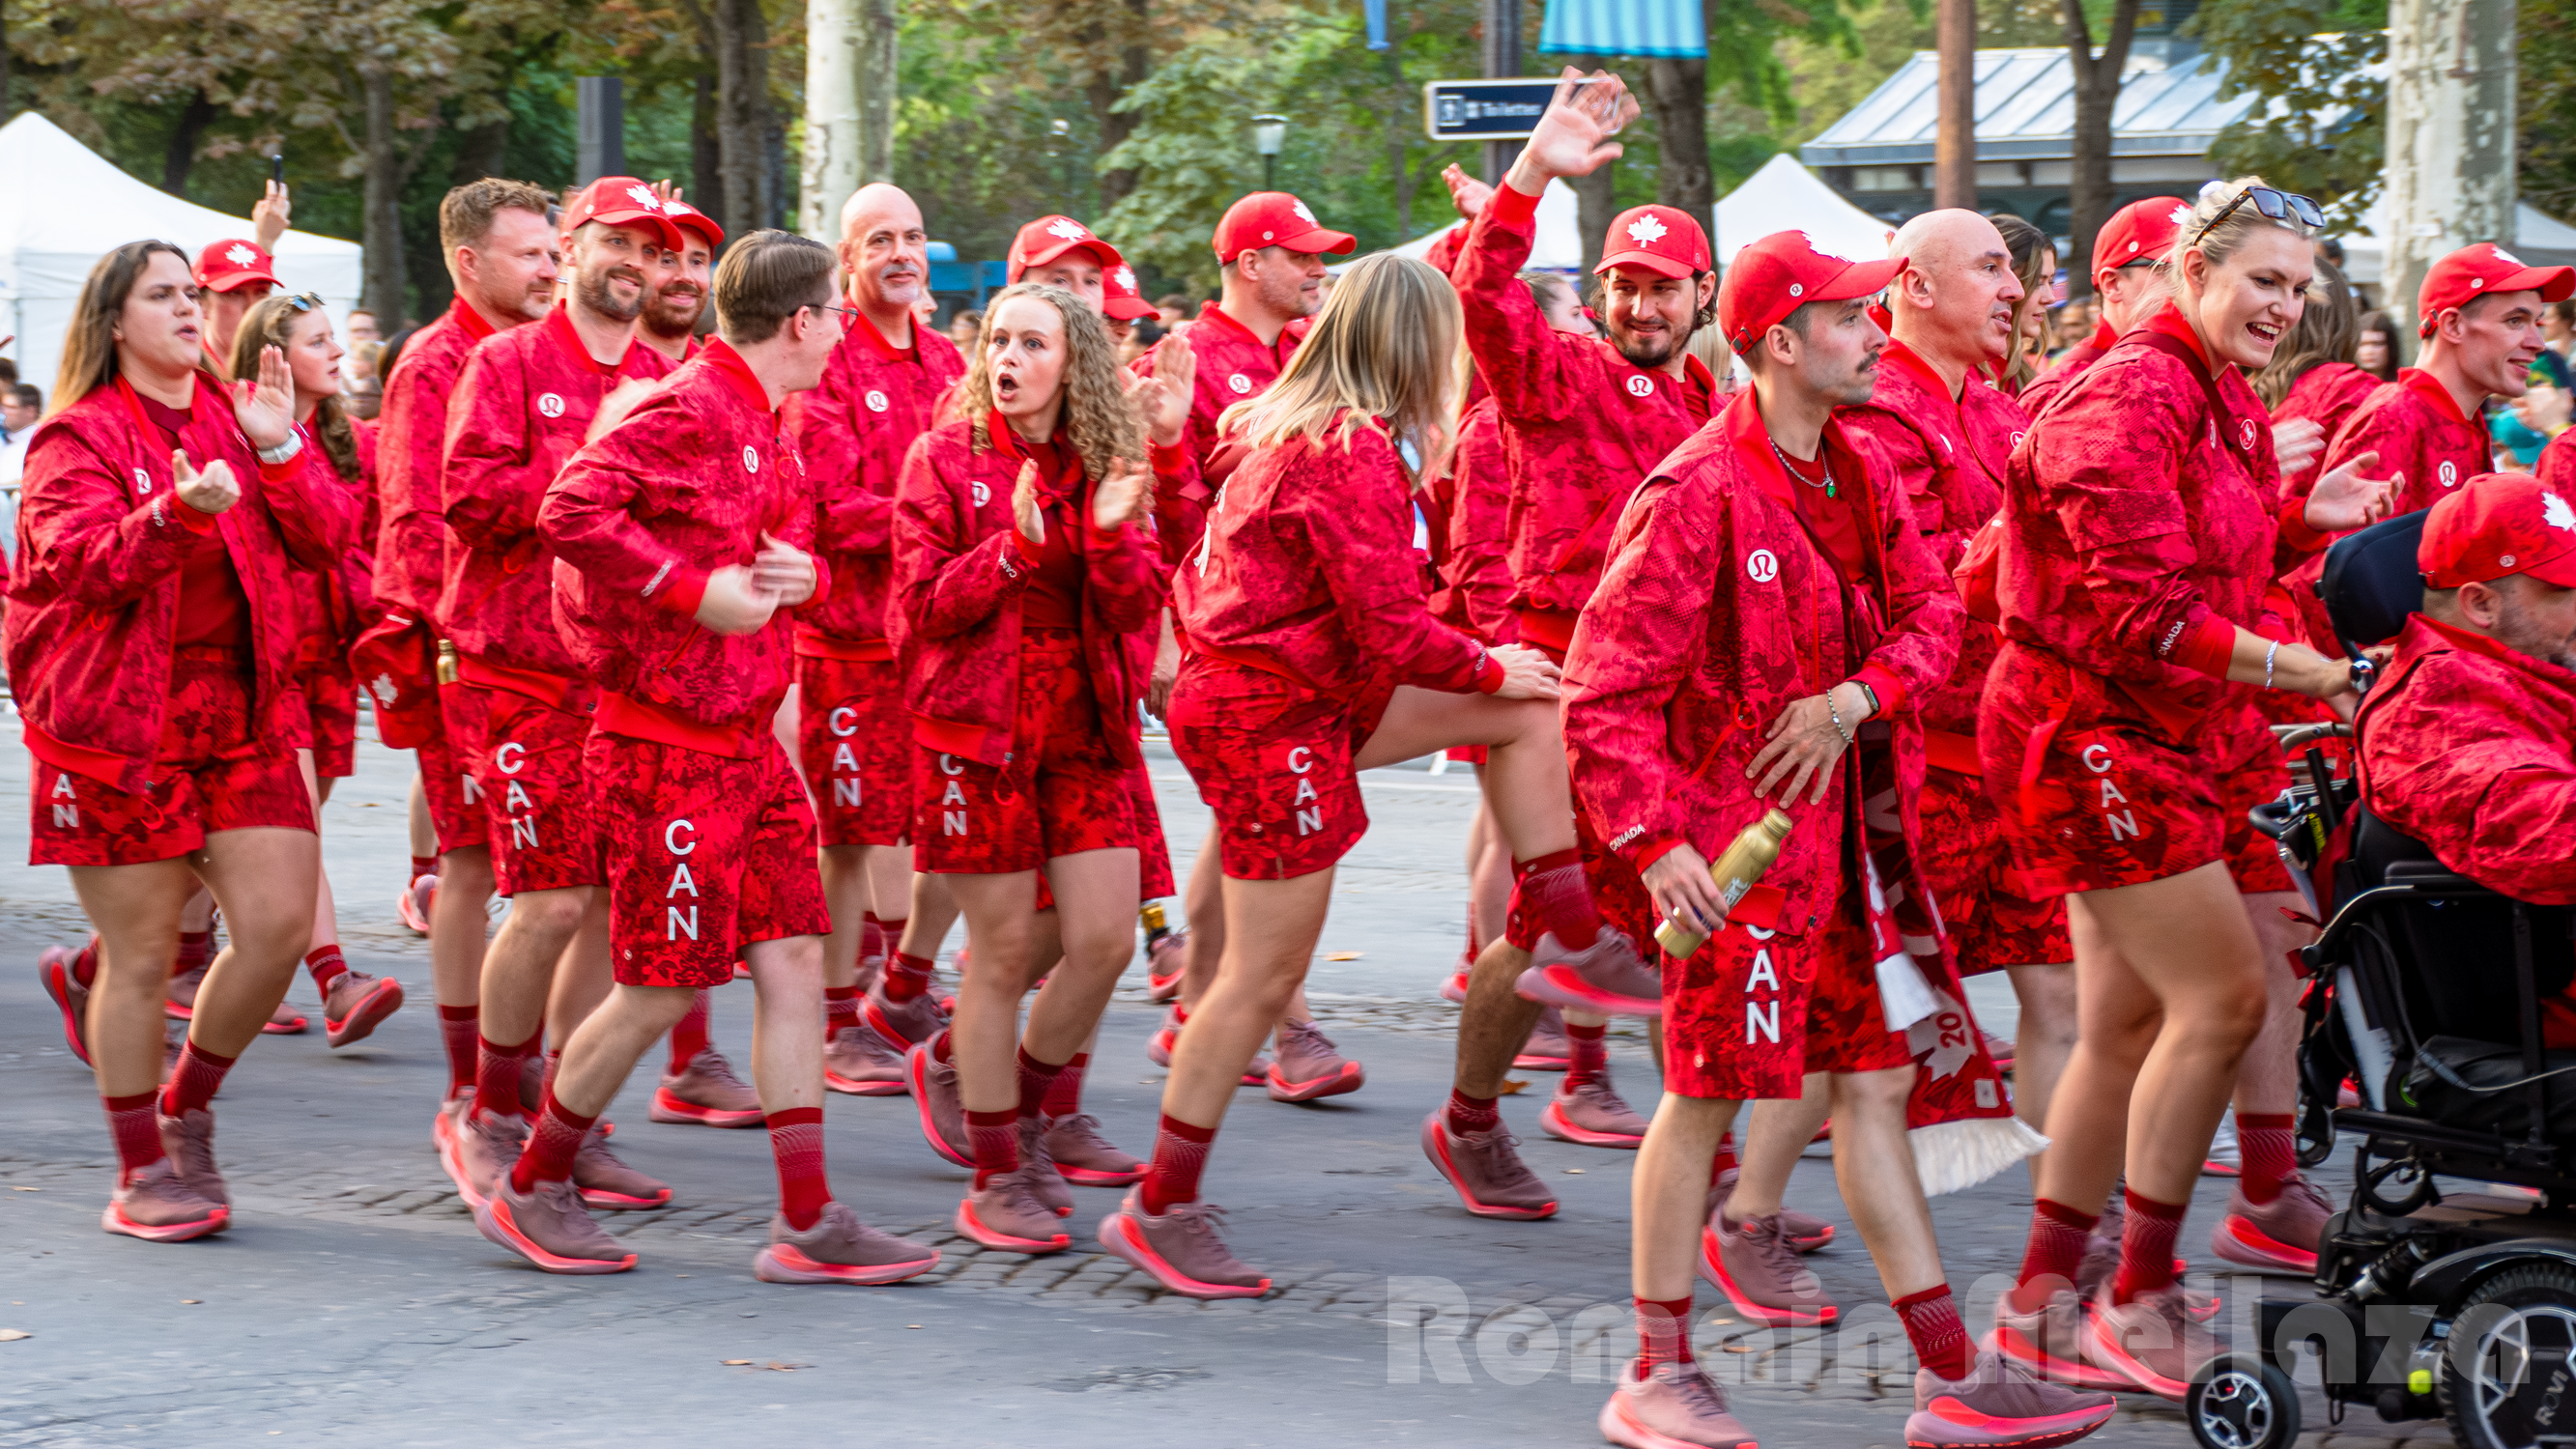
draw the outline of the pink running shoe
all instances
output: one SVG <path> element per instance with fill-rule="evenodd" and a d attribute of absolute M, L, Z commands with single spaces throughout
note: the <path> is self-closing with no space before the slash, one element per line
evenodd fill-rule
<path fill-rule="evenodd" d="M 123 1176 L 102 1214 L 101 1225 L 106 1232 L 157 1242 L 184 1241 L 222 1232 L 229 1223 L 229 1208 L 200 1195 L 187 1184 L 172 1162 L 166 1158 Z"/>
<path fill-rule="evenodd" d="M 1731 1414 L 1724 1391 L 1695 1363 L 1671 1362 L 1658 1366 L 1650 1375 L 1642 1372 L 1642 1361 L 1632 1359 L 1623 1371 L 1617 1387 L 1599 1415 L 1596 1427 L 1607 1442 L 1630 1449 L 1757 1449 L 1755 1437 Z"/>
<path fill-rule="evenodd" d="M 1332 1041 L 1310 1022 L 1283 1021 L 1278 1028 L 1278 1057 L 1264 1074 L 1269 1096 L 1276 1101 L 1295 1103 L 1354 1092 L 1365 1083 L 1365 1071 L 1362 1064 L 1341 1057 Z"/>
<path fill-rule="evenodd" d="M 907 1055 L 908 1082 L 918 1109 L 918 1118 L 924 1140 L 942 1159 L 971 1171 L 975 1166 L 970 1140 L 965 1129 L 961 1090 L 955 1065 L 936 1061 L 927 1042 L 915 1045 Z"/>
<path fill-rule="evenodd" d="M 159 1135 L 166 1157 L 192 1192 L 219 1206 L 229 1208 L 228 1187 L 217 1166 L 212 1148 L 215 1123 L 211 1110 L 195 1107 L 177 1118 L 161 1113 L 156 1105 L 155 1114 Z"/>
<path fill-rule="evenodd" d="M 1236 1259 L 1219 1235 L 1224 1209 L 1197 1201 L 1172 1204 L 1163 1216 L 1150 1215 L 1142 1208 L 1142 1186 L 1131 1189 L 1119 1207 L 1103 1219 L 1097 1235 L 1105 1250 L 1149 1274 L 1171 1292 L 1198 1299 L 1258 1297 L 1269 1289 L 1271 1280 Z"/>
<path fill-rule="evenodd" d="M 2127 1378 L 2138 1389 L 2178 1403 L 2187 1395 L 2191 1374 L 2214 1354 L 2214 1339 L 2209 1329 L 2189 1312 L 2179 1283 L 2141 1293 L 2126 1304 L 2113 1304 L 2108 1289 L 2092 1302 L 2082 1346 L 2086 1360 L 2098 1369 Z"/>
<path fill-rule="evenodd" d="M 1012 1172 L 996 1174 L 982 1189 L 970 1191 L 960 1204 L 954 1219 L 957 1232 L 983 1246 L 1032 1255 L 1053 1254 L 1070 1246 L 1070 1236 L 1058 1227 L 1059 1215 L 1036 1196 L 1029 1181 L 1030 1169 L 1025 1166 Z"/>
<path fill-rule="evenodd" d="M 1061 1177 L 1070 1184 L 1093 1187 L 1122 1187 L 1132 1185 L 1144 1177 L 1147 1163 L 1115 1147 L 1101 1132 L 1098 1120 L 1086 1112 L 1052 1120 L 1044 1135 L 1044 1144 Z"/>
<path fill-rule="evenodd" d="M 1536 1220 L 1554 1215 L 1558 1205 L 1555 1197 L 1516 1155 L 1516 1140 L 1500 1125 L 1479 1133 L 1458 1133 L 1446 1126 L 1446 1108 L 1436 1109 L 1424 1120 L 1419 1137 L 1426 1156 L 1455 1190 L 1466 1210 L 1474 1216 L 1512 1220 Z"/>
<path fill-rule="evenodd" d="M 1580 1085 L 1562 1084 L 1539 1115 L 1540 1128 L 1552 1137 L 1582 1145 L 1620 1150 L 1638 1150 L 1649 1121 L 1624 1102 L 1605 1076 Z"/>
<path fill-rule="evenodd" d="M 505 1174 L 494 1183 L 492 1193 L 473 1211 L 477 1227 L 488 1240 L 519 1254 L 549 1274 L 596 1275 L 629 1271 L 638 1260 L 593 1220 L 571 1181 L 539 1181 L 529 1193 L 520 1193 Z"/>
<path fill-rule="evenodd" d="M 1166 1069 L 1170 1067 L 1180 1028 L 1179 1009 L 1176 1005 L 1167 1016 L 1165 1024 L 1149 1037 L 1146 1053 L 1152 1064 Z M 1251 1062 L 1247 1064 L 1239 1084 L 1243 1086 L 1267 1086 L 1273 1062 L 1268 1053 L 1257 1051 Z"/>
<path fill-rule="evenodd" d="M 335 1050 L 357 1043 L 372 1034 L 373 1030 L 404 1004 L 404 990 L 399 982 L 391 978 L 360 972 L 351 967 L 335 977 L 323 1003 L 327 1046 Z"/>
<path fill-rule="evenodd" d="M 1738 1314 L 1754 1322 L 1772 1326 L 1814 1326 L 1835 1323 L 1840 1311 L 1826 1296 L 1819 1280 L 1781 1236 L 1779 1214 L 1770 1214 L 1730 1227 L 1721 1215 L 1704 1229 L 1699 1274 L 1723 1292 Z"/>
<path fill-rule="evenodd" d="M 648 1111 L 649 1120 L 660 1123 L 704 1125 L 721 1128 L 749 1128 L 763 1126 L 764 1117 L 756 1090 L 744 1083 L 721 1052 L 709 1045 L 696 1053 L 682 1072 L 662 1077 Z"/>
<path fill-rule="evenodd" d="M 489 1193 L 492 1183 L 512 1168 L 524 1149 L 530 1127 L 524 1116 L 472 1112 L 469 1108 L 455 1122 L 441 1163 L 468 1209 L 479 1208 Z"/>
<path fill-rule="evenodd" d="M 69 1049 L 83 1066 L 92 1065 L 85 1039 L 85 1014 L 91 989 L 78 981 L 73 969 L 78 951 L 58 946 L 47 946 L 39 955 L 40 981 L 61 1015 L 64 1038 Z"/>
<path fill-rule="evenodd" d="M 831 1091 L 860 1096 L 904 1095 L 910 1091 L 903 1053 L 863 1021 L 837 1030 L 826 1043 L 824 1057 L 825 1086 Z"/>
<path fill-rule="evenodd" d="M 1929 1367 L 1919 1369 L 1915 1379 L 1915 1407 L 1904 1428 L 1909 1449 L 2050 1449 L 2085 1437 L 2106 1424 L 2117 1408 L 2111 1393 L 2073 1389 L 2041 1379 L 2015 1361 L 1989 1351 L 1975 1354 L 1968 1375 L 1952 1381 Z"/>
<path fill-rule="evenodd" d="M 2016 1311 L 2010 1291 L 1997 1296 L 1994 1327 L 1982 1340 L 1981 1349 L 2011 1359 L 2026 1371 L 2055 1382 L 2089 1390 L 2125 1391 L 2135 1387 L 2126 1376 L 2097 1368 L 2086 1358 L 2083 1348 L 2090 1310 L 2087 1301 L 2071 1287 L 2059 1287 L 2041 1308 L 2027 1312 Z"/>
<path fill-rule="evenodd" d="M 1837 1232 L 1834 1225 L 1822 1219 L 1783 1205 L 1779 1212 L 1782 1239 L 1801 1255 L 1815 1252 L 1833 1241 Z M 1739 1169 L 1728 1169 L 1708 1192 L 1706 1216 L 1708 1224 L 1713 1227 L 1740 1176 Z"/>
<path fill-rule="evenodd" d="M 1148 952 L 1148 1000 L 1155 1004 L 1164 1004 L 1178 999 L 1186 974 L 1186 948 L 1189 932 L 1185 929 L 1171 932 L 1155 943 Z"/>
<path fill-rule="evenodd" d="M 1570 1066 L 1571 1046 L 1565 1034 L 1561 1009 L 1553 1005 L 1547 1005 L 1514 1060 L 1514 1069 L 1536 1071 L 1566 1071 Z"/>
<path fill-rule="evenodd" d="M 625 1164 L 606 1144 L 605 1121 L 594 1125 L 575 1155 L 571 1179 L 585 1207 L 597 1210 L 632 1210 L 665 1207 L 673 1195 L 669 1186 Z"/>
<path fill-rule="evenodd" d="M 404 926 L 415 934 L 426 937 L 430 932 L 430 918 L 436 895 L 438 880 L 436 874 L 425 874 L 416 877 L 397 897 L 398 914 Z"/>
<path fill-rule="evenodd" d="M 928 992 L 905 1002 L 895 1002 L 885 995 L 885 984 L 882 978 L 862 997 L 862 1019 L 888 1041 L 904 1049 L 927 1040 L 947 1024 L 947 1016 Z"/>
<path fill-rule="evenodd" d="M 934 1268 L 942 1258 L 938 1250 L 894 1236 L 863 1223 L 849 1206 L 833 1200 L 813 1226 L 801 1231 L 790 1230 L 782 1213 L 772 1218 L 770 1244 L 757 1256 L 753 1276 L 760 1281 L 781 1284 L 816 1284 L 879 1285 L 903 1281 Z"/>
<path fill-rule="evenodd" d="M 2229 1262 L 2253 1268 L 2314 1276 L 2317 1266 L 2317 1248 L 2332 1210 L 2323 1195 L 2301 1175 L 2292 1175 L 2271 1202 L 2258 1205 L 2247 1200 L 2241 1180 L 2231 1192 L 2227 1214 L 2212 1228 L 2212 1251 Z"/>
<path fill-rule="evenodd" d="M 1661 1013 L 1661 978 L 1658 971 L 1640 958 L 1633 942 L 1624 933 L 1604 925 L 1592 945 L 1578 952 L 1567 948 L 1551 933 L 1542 936 L 1515 988 L 1524 998 L 1604 1015 L 1655 1016 Z"/>
<path fill-rule="evenodd" d="M 1455 1003 L 1464 1004 L 1475 959 L 1462 948 L 1461 954 L 1450 975 L 1443 980 L 1439 993 L 1443 999 Z"/>

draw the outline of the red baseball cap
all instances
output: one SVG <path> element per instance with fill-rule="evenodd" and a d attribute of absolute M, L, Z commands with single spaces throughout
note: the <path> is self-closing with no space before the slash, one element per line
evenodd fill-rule
<path fill-rule="evenodd" d="M 1904 265 L 1903 258 L 1861 262 L 1818 251 L 1804 231 L 1791 230 L 1772 233 L 1740 249 L 1726 271 L 1717 296 L 1720 324 L 1731 349 L 1740 355 L 1749 351 L 1760 336 L 1804 303 L 1869 297 L 1885 289 Z"/>
<path fill-rule="evenodd" d="M 631 177 L 602 177 L 576 194 L 561 223 L 562 234 L 569 237 L 583 225 L 595 221 L 611 225 L 649 224 L 661 239 L 661 245 L 676 249 L 685 243 L 659 196 L 643 182 Z"/>
<path fill-rule="evenodd" d="M 1158 315 L 1158 309 L 1143 297 L 1133 268 L 1122 260 L 1104 271 L 1103 314 L 1109 318 L 1134 320 Z"/>
<path fill-rule="evenodd" d="M 1293 194 L 1263 191 L 1241 197 L 1227 209 L 1214 231 L 1213 247 L 1220 264 L 1228 264 L 1245 251 L 1274 245 L 1305 254 L 1339 254 L 1356 250 L 1355 237 L 1321 227 L 1311 210 Z"/>
<path fill-rule="evenodd" d="M 193 274 L 197 286 L 220 293 L 228 293 L 254 282 L 279 285 L 270 255 L 250 240 L 224 239 L 208 244 L 198 255 Z"/>
<path fill-rule="evenodd" d="M 2139 263 L 2161 262 L 2170 252 L 2192 210 L 2191 204 L 2179 197 L 2161 196 L 2140 199 L 2119 209 L 2100 227 L 2090 256 L 2093 273 Z"/>
<path fill-rule="evenodd" d="M 2576 268 L 2565 266 L 2531 266 L 2491 243 L 2480 243 L 2451 252 L 2433 263 L 2420 286 L 2418 306 L 2419 336 L 2431 337 L 2442 311 L 2463 306 L 2481 296 L 2496 292 L 2537 291 L 2543 302 L 2558 302 L 2576 293 Z"/>
<path fill-rule="evenodd" d="M 1704 229 L 1688 212 L 1668 205 L 1650 204 L 1629 209 L 1613 219 L 1606 233 L 1601 261 L 1594 269 L 1596 276 L 1623 265 L 1639 265 L 1664 277 L 1675 278 L 1712 270 L 1711 252 Z"/>
<path fill-rule="evenodd" d="M 1089 250 L 1105 272 L 1124 264 L 1116 248 L 1092 233 L 1081 223 L 1067 216 L 1049 215 L 1024 225 L 1016 234 L 1007 255 L 1007 282 L 1017 284 L 1029 269 L 1044 266 L 1075 250 Z"/>
<path fill-rule="evenodd" d="M 2442 590 L 2522 572 L 2554 585 L 2576 588 L 2576 500 L 2543 486 L 2534 476 L 2521 473 L 2488 473 L 2475 476 L 2436 502 L 2425 522 L 2418 549 L 2419 568 L 2427 585 Z"/>
<path fill-rule="evenodd" d="M 675 226 L 698 231 L 713 246 L 721 246 L 725 239 L 725 233 L 712 217 L 683 200 L 673 198 L 662 203 L 663 213 Z"/>

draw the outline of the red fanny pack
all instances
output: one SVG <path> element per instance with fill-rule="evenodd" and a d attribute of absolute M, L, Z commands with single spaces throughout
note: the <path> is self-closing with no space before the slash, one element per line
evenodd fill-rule
<path fill-rule="evenodd" d="M 2000 625 L 1999 580 L 2001 556 L 2005 534 L 2003 518 L 1999 514 L 1972 534 L 1962 560 L 1953 570 L 1953 580 L 1968 613 L 1974 618 L 1992 625 Z"/>
<path fill-rule="evenodd" d="M 350 650 L 350 663 L 359 683 L 374 701 L 380 741 L 389 749 L 415 749 L 437 738 L 439 724 L 434 645 L 428 626 L 403 614 L 389 611 L 383 619 L 363 633 Z"/>

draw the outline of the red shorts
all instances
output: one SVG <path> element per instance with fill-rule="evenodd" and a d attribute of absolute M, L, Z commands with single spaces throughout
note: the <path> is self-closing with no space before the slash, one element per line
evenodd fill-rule
<path fill-rule="evenodd" d="M 302 685 L 316 774 L 321 778 L 342 778 L 354 775 L 354 754 L 357 729 L 356 684 L 347 674 L 318 669 L 303 676 Z"/>
<path fill-rule="evenodd" d="M 2073 959 L 2063 897 L 2032 900 L 2008 850 L 2001 822 L 1979 779 L 1934 766 L 1917 800 L 1920 819 L 1918 867 L 1936 895 L 1940 915 L 1962 977 L 2018 965 L 2067 963 Z"/>
<path fill-rule="evenodd" d="M 1037 869 L 1053 857 L 1100 849 L 1140 849 L 1143 833 L 1135 808 L 1136 773 L 1112 752 L 1105 729 L 1127 726 L 1102 721 L 1081 656 L 1081 636 L 1070 630 L 1030 629 L 1023 632 L 1019 662 L 1020 683 L 1014 728 L 1015 750 L 1008 764 L 997 767 L 916 745 L 913 795 L 918 804 L 913 839 L 917 870 L 930 873 L 998 874 Z"/>
<path fill-rule="evenodd" d="M 2291 784 L 2286 758 L 2270 731 L 2268 717 L 2259 709 L 2249 708 L 2238 723 L 2237 748 L 2225 769 L 2220 790 L 2229 830 L 2226 845 L 2229 870 L 2241 894 L 2296 891 L 2296 885 L 2282 862 L 2276 844 L 2251 826 L 2250 809 L 2277 799 Z"/>
<path fill-rule="evenodd" d="M 485 809 L 497 894 L 506 897 L 522 892 L 604 885 L 597 821 L 583 752 L 592 726 L 589 712 L 560 709 L 520 692 L 459 683 L 449 690 L 481 694 L 484 745 L 475 773 Z"/>
<path fill-rule="evenodd" d="M 1216 818 L 1223 873 L 1236 879 L 1289 879 L 1332 867 L 1364 835 L 1369 821 L 1353 767 L 1354 755 L 1375 729 L 1393 688 L 1371 688 L 1355 699 L 1325 695 L 1263 670 L 1193 653 L 1185 659 L 1173 690 L 1171 742 Z"/>
<path fill-rule="evenodd" d="M 482 736 L 481 691 L 458 685 L 442 685 L 439 690 L 440 710 L 436 737 L 419 745 L 416 753 L 426 804 L 441 853 L 487 846 L 488 837 L 481 789 L 468 770 L 478 755 Z"/>
<path fill-rule="evenodd" d="M 783 751 L 764 737 L 761 756 L 741 760 L 633 738 L 593 733 L 584 748 L 610 895 L 612 966 L 620 985 L 707 988 L 727 981 L 746 944 L 827 933 L 831 927 L 816 863 L 815 828 L 805 792 Z"/>
<path fill-rule="evenodd" d="M 1855 901 L 1845 900 L 1802 936 L 1730 923 L 1684 962 L 1664 956 L 1665 1086 L 1681 1096 L 1719 1100 L 1799 1097 L 1809 1071 L 1862 1072 L 1905 1066 L 1913 1060 L 1905 1037 L 1887 1030 L 1877 988 L 1869 928 L 1856 918 Z"/>
<path fill-rule="evenodd" d="M 157 758 L 143 792 L 129 792 L 38 759 L 33 762 L 30 865 L 110 866 L 142 864 L 182 857 L 201 848 L 210 832 L 262 827 L 316 830 L 311 803 L 292 747 L 261 739 L 252 725 L 250 686 L 240 661 L 221 651 L 208 651 L 223 657 L 175 657 Z"/>
<path fill-rule="evenodd" d="M 807 656 L 798 659 L 800 691 L 798 741 L 801 764 L 815 802 L 822 846 L 887 846 L 904 844 L 911 824 L 913 753 L 899 665 L 894 661 L 853 661 Z"/>

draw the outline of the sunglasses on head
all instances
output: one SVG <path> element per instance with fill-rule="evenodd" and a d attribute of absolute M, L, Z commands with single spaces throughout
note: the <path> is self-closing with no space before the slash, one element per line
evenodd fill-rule
<path fill-rule="evenodd" d="M 2292 221 L 2311 228 L 2322 228 L 2325 220 L 2321 210 L 2311 198 L 2266 187 L 2247 187 L 2198 228 L 2188 245 L 2196 245 L 2217 225 L 2250 200 L 2264 217 L 2274 221 Z"/>
<path fill-rule="evenodd" d="M 288 297 L 284 300 L 298 313 L 302 313 L 325 309 L 326 302 L 318 294 L 306 293 Z"/>

